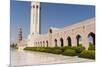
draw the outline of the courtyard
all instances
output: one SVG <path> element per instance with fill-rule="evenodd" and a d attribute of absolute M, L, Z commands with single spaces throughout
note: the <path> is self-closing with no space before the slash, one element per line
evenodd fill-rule
<path fill-rule="evenodd" d="M 76 56 L 72 57 L 70 56 L 66 56 L 53 54 L 40 52 L 28 51 L 19 51 L 15 49 L 11 49 L 11 66 L 17 66 L 22 65 L 20 66 L 27 65 L 35 65 L 48 64 L 62 64 L 66 63 L 64 64 L 71 63 L 75 63 L 88 62 L 94 62 L 95 60 L 80 58 L 79 58 Z"/>

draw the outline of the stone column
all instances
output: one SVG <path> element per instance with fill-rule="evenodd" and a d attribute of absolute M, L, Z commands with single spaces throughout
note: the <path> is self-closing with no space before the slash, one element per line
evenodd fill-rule
<path fill-rule="evenodd" d="M 88 41 L 88 37 L 85 35 L 82 40 L 82 44 L 87 50 L 89 45 Z"/>
<path fill-rule="evenodd" d="M 88 32 L 84 26 L 83 29 L 83 33 L 82 40 L 82 44 L 87 50 L 89 45 L 88 41 L 87 32 Z"/>
<path fill-rule="evenodd" d="M 76 37 L 74 30 L 73 28 L 72 30 L 72 34 L 71 32 L 72 36 L 71 34 L 72 37 L 71 38 L 72 46 L 77 46 Z"/>
<path fill-rule="evenodd" d="M 76 40 L 77 41 L 75 36 L 73 35 L 71 39 L 72 43 L 72 46 L 77 46 Z"/>

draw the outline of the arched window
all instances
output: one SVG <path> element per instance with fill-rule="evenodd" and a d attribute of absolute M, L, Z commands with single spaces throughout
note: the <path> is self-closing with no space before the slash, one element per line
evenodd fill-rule
<path fill-rule="evenodd" d="M 82 37 L 79 35 L 77 35 L 76 38 L 77 42 L 77 46 L 79 46 L 80 43 L 81 45 Z"/>
<path fill-rule="evenodd" d="M 68 42 L 68 46 L 71 46 L 71 39 L 68 35 L 67 40 Z"/>
<path fill-rule="evenodd" d="M 33 5 L 33 8 L 35 8 L 35 5 Z"/>
<path fill-rule="evenodd" d="M 38 5 L 36 5 L 36 8 L 38 8 Z"/>
<path fill-rule="evenodd" d="M 60 38 L 61 46 L 62 48 L 64 44 L 63 43 L 63 38 Z"/>
<path fill-rule="evenodd" d="M 88 34 L 89 45 L 90 43 L 94 45 L 95 45 L 95 34 L 91 32 Z"/>
<path fill-rule="evenodd" d="M 49 32 L 52 33 L 52 29 L 49 29 Z"/>

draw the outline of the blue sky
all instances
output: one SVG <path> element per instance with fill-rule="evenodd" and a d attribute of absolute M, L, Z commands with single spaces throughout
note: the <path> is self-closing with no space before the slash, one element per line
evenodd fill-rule
<path fill-rule="evenodd" d="M 95 17 L 95 6 L 91 5 L 79 5 L 65 4 L 49 3 L 41 3 L 41 29 L 42 33 L 46 33 L 50 27 L 54 27 L 61 28 L 65 26 L 71 25 L 76 23 L 82 20 L 84 20 L 90 18 Z M 23 30 L 23 35 L 24 39 L 27 39 L 30 29 L 30 14 L 31 2 L 17 1 L 11 1 L 11 11 L 10 15 L 11 13 L 10 17 L 11 23 L 10 22 L 11 30 L 11 42 L 15 42 L 18 36 L 18 29 L 20 26 Z"/>

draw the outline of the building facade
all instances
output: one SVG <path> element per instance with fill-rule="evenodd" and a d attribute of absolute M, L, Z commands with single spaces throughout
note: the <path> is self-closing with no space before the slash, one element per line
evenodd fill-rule
<path fill-rule="evenodd" d="M 40 14 L 40 8 L 41 10 L 40 6 L 40 2 L 32 2 L 31 7 L 31 22 L 30 33 L 28 37 L 27 46 L 30 47 L 56 47 L 71 46 L 79 46 L 77 45 L 81 44 L 86 48 L 88 48 L 90 42 L 89 39 L 90 35 L 92 38 L 92 42 L 95 46 L 95 18 L 91 18 L 86 20 L 81 21 L 78 23 L 68 26 L 67 26 L 63 28 L 51 28 L 47 31 L 49 32 L 45 34 L 41 34 L 41 30 L 40 27 L 41 29 Z"/>

